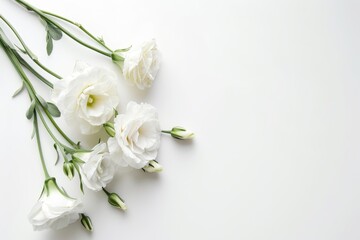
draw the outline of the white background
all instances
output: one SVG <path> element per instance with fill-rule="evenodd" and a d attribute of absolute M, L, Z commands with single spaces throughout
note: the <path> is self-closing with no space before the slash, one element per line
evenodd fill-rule
<path fill-rule="evenodd" d="M 95 230 L 90 234 L 84 231 L 78 222 L 61 231 L 34 232 L 26 217 L 41 191 L 43 178 L 35 141 L 31 141 L 32 123 L 24 117 L 29 104 L 26 93 L 12 100 L 11 96 L 21 82 L 4 53 L 0 51 L 1 162 L 0 173 L 1 192 L 0 205 L 0 225 L 1 239 L 161 239 L 168 240 L 197 239 L 360 239 L 360 126 L 360 46 L 360 2 L 355 0 L 286 0 L 260 1 L 222 0 L 172 1 L 158 0 L 104 1 L 70 0 L 55 1 L 31 0 L 34 5 L 63 15 L 79 22 L 104 39 L 113 49 L 122 48 L 154 36 L 162 53 L 162 67 L 153 86 L 149 91 L 139 91 L 121 78 L 119 70 L 109 59 L 79 46 L 66 37 L 54 44 L 54 53 L 48 58 L 45 51 L 45 31 L 36 17 L 25 11 L 11 0 L 0 0 L 0 13 L 12 22 L 42 62 L 64 76 L 71 73 L 76 60 L 84 60 L 90 64 L 106 67 L 117 72 L 122 89 L 120 112 L 131 99 L 150 103 L 158 108 L 163 130 L 179 124 L 194 130 L 197 134 L 194 142 L 181 142 L 164 135 L 158 159 L 165 171 L 156 175 L 135 171 L 117 176 L 108 188 L 117 192 L 126 200 L 129 210 L 124 213 L 108 205 L 104 194 L 87 191 L 84 197 L 87 212 L 92 218 Z M 77 178 L 71 182 L 63 177 L 60 164 L 54 168 L 55 153 L 50 140 L 43 134 L 45 154 L 51 172 L 72 196 L 80 197 Z M 48 98 L 49 92 L 45 85 L 36 84 L 37 88 Z M 72 138 L 88 141 L 72 131 Z"/>

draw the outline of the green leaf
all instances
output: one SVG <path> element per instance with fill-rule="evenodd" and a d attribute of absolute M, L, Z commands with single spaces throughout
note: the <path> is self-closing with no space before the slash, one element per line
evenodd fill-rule
<path fill-rule="evenodd" d="M 56 166 L 58 162 L 60 157 L 59 154 L 57 147 L 57 146 L 56 142 L 53 146 L 54 146 L 57 156 L 55 164 Z"/>
<path fill-rule="evenodd" d="M 114 113 L 115 117 L 119 114 L 116 108 L 114 108 Z"/>
<path fill-rule="evenodd" d="M 81 192 L 84 194 L 83 185 L 82 181 L 82 177 L 80 173 L 80 170 L 78 164 L 75 163 L 74 166 L 75 166 L 75 170 L 77 171 L 79 177 L 80 187 Z"/>
<path fill-rule="evenodd" d="M 48 104 L 47 103 L 40 95 L 36 94 L 36 96 L 42 106 L 46 109 L 48 108 Z"/>
<path fill-rule="evenodd" d="M 50 56 L 53 50 L 53 42 L 51 37 L 48 31 L 47 34 L 46 39 L 47 47 L 46 45 L 47 54 Z"/>
<path fill-rule="evenodd" d="M 50 35 L 52 39 L 56 40 L 60 40 L 62 37 L 62 31 L 54 25 L 48 22 L 47 23 L 47 31 L 49 35 Z"/>
<path fill-rule="evenodd" d="M 98 36 L 98 40 L 103 44 L 105 44 L 105 42 L 103 38 L 103 36 L 99 37 Z"/>
<path fill-rule="evenodd" d="M 36 126 L 35 125 L 35 121 L 33 121 L 33 130 L 31 135 L 31 139 L 33 139 L 35 135 L 36 131 L 35 130 Z"/>
<path fill-rule="evenodd" d="M 132 46 L 130 46 L 130 47 L 122 49 L 118 49 L 113 52 L 119 53 L 124 52 L 125 52 L 130 50 Z"/>
<path fill-rule="evenodd" d="M 33 99 L 29 108 L 26 113 L 26 117 L 29 119 L 31 119 L 34 113 L 34 112 L 36 105 L 36 101 L 37 100 Z"/>
<path fill-rule="evenodd" d="M 47 108 L 50 114 L 54 117 L 60 117 L 61 115 L 61 113 L 56 105 L 50 102 L 47 102 L 48 108 Z"/>
<path fill-rule="evenodd" d="M 23 82 L 21 86 L 21 87 L 15 91 L 12 97 L 14 98 L 15 97 L 21 93 L 25 88 L 25 86 Z"/>

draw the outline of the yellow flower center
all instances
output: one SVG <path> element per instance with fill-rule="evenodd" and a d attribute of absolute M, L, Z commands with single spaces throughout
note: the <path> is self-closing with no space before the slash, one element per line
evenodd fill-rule
<path fill-rule="evenodd" d="M 87 107 L 91 107 L 95 101 L 95 97 L 92 95 L 90 95 L 87 102 Z"/>

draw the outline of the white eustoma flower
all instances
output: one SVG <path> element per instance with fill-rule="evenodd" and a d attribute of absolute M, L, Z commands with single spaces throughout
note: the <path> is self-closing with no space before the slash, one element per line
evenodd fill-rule
<path fill-rule="evenodd" d="M 125 113 L 117 116 L 114 121 L 115 136 L 108 139 L 108 146 L 111 157 L 118 160 L 120 165 L 124 167 L 129 166 L 138 169 L 142 168 L 148 164 L 152 160 L 156 159 L 160 143 L 160 138 L 161 132 L 156 109 L 152 106 L 148 104 L 138 104 L 134 102 L 129 102 Z"/>
<path fill-rule="evenodd" d="M 55 178 L 50 178 L 45 181 L 44 188 L 41 196 L 37 203 L 33 207 L 29 215 L 29 220 L 33 226 L 33 230 L 39 230 L 52 229 L 57 230 L 65 227 L 79 219 L 79 214 L 82 210 L 82 204 L 79 200 L 71 198 L 62 190 L 57 186 Z"/>
<path fill-rule="evenodd" d="M 75 128 L 79 128 L 82 134 L 92 134 L 98 132 L 101 128 L 103 124 L 113 117 L 114 113 L 114 108 L 116 108 L 119 102 L 119 97 L 118 84 L 115 75 L 111 71 L 98 67 L 92 67 L 82 62 L 77 62 L 72 75 L 70 76 L 55 82 L 52 94 L 52 99 L 63 115 L 67 123 Z"/>
<path fill-rule="evenodd" d="M 117 168 L 117 163 L 112 157 L 111 159 L 108 151 L 106 143 L 99 143 L 93 148 L 91 152 L 75 153 L 73 156 L 83 161 L 85 163 L 80 163 L 80 173 L 82 177 L 82 181 L 86 187 L 94 191 L 99 191 L 109 183 L 113 178 Z"/>
<path fill-rule="evenodd" d="M 125 78 L 129 81 L 133 83 L 140 89 L 148 88 L 151 87 L 154 80 L 156 76 L 160 66 L 160 57 L 158 49 L 157 49 L 155 40 L 154 39 L 143 43 L 142 45 L 133 47 L 128 51 L 124 53 L 123 74 Z"/>

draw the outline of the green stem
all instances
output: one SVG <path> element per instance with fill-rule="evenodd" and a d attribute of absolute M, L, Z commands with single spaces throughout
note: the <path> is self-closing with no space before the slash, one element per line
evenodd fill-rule
<path fill-rule="evenodd" d="M 14 54 L 18 59 L 21 64 L 22 65 L 27 69 L 35 76 L 45 84 L 51 88 L 53 88 L 53 84 L 45 78 L 40 74 L 30 65 L 14 50 L 12 50 Z"/>
<path fill-rule="evenodd" d="M 79 23 L 75 22 L 71 20 L 61 16 L 47 11 L 41 10 L 44 14 L 60 19 L 73 25 L 77 27 L 92 39 L 111 52 L 113 52 L 104 42 L 100 40 L 92 34 L 85 28 Z"/>
<path fill-rule="evenodd" d="M 36 92 L 30 81 L 23 70 L 19 61 L 9 46 L 5 44 L 1 38 L 0 37 L 0 42 L 11 61 L 17 72 L 18 72 L 26 86 L 31 97 L 31 99 L 35 99 L 40 103 L 36 96 Z M 74 143 L 60 128 L 50 114 L 47 109 L 46 109 L 40 104 L 42 108 L 49 119 L 54 126 L 59 132 L 74 148 L 78 148 L 77 144 Z M 74 150 L 65 146 L 65 145 L 60 143 L 53 134 L 45 121 L 42 115 L 39 111 L 39 115 L 45 127 L 50 135 L 58 145 L 63 147 L 66 151 L 70 152 L 74 152 Z"/>
<path fill-rule="evenodd" d="M 42 123 L 43 123 L 44 126 L 48 133 L 56 144 L 61 147 L 65 146 L 61 143 L 59 141 L 52 132 L 45 120 L 43 115 L 41 113 L 39 108 L 37 108 L 39 111 L 39 113 L 38 113 Z"/>
<path fill-rule="evenodd" d="M 84 46 L 94 51 L 111 58 L 112 56 L 112 54 L 101 50 L 94 47 L 84 42 L 75 36 L 59 24 L 54 21 L 51 19 L 45 14 L 40 10 L 33 6 L 22 0 L 14 0 L 19 3 L 25 7 L 29 10 L 33 11 L 36 13 L 45 20 L 61 30 L 61 31 L 67 35 L 75 41 Z"/>
<path fill-rule="evenodd" d="M 56 129 L 61 135 L 70 145 L 76 149 L 78 149 L 79 148 L 77 144 L 70 139 L 62 130 L 58 125 L 51 115 L 47 109 L 43 108 L 46 115 Z"/>
<path fill-rule="evenodd" d="M 46 180 L 50 178 L 50 176 L 47 169 L 44 158 L 41 144 L 39 132 L 38 125 L 37 117 L 37 113 L 38 112 L 34 111 L 34 117 L 33 115 L 34 120 L 34 124 L 35 132 L 38 148 L 39 153 L 42 166 Z"/>
<path fill-rule="evenodd" d="M 1 15 L 0 14 L 0 19 L 2 19 L 12 31 L 19 41 L 23 47 L 25 52 L 30 58 L 33 61 L 41 68 L 50 74 L 58 79 L 61 79 L 61 76 L 60 76 L 51 70 L 49 69 L 41 63 L 28 47 L 23 40 L 20 35 L 15 28 L 11 25 L 9 21 L 8 21 Z"/>
<path fill-rule="evenodd" d="M 36 99 L 36 95 L 33 90 L 31 84 L 29 83 L 26 75 L 22 69 L 20 64 L 18 60 L 14 54 L 13 53 L 10 47 L 6 44 L 2 38 L 0 38 L 0 41 L 1 45 L 8 56 L 14 67 L 21 77 L 24 83 L 29 94 L 31 100 Z M 40 138 L 38 127 L 37 114 L 36 110 L 34 110 L 34 125 L 35 131 L 40 157 L 41 162 L 44 173 L 46 179 L 50 178 L 49 174 L 48 173 L 43 155 L 43 153 Z"/>
<path fill-rule="evenodd" d="M 109 192 L 103 187 L 102 189 L 107 196 L 108 196 L 112 193 Z"/>
<path fill-rule="evenodd" d="M 40 62 L 36 59 L 32 60 L 40 67 L 47 72 L 53 76 L 58 79 L 62 79 L 62 77 L 51 70 L 45 66 Z"/>
<path fill-rule="evenodd" d="M 164 133 L 171 134 L 171 131 L 169 130 L 163 130 L 160 132 Z"/>
<path fill-rule="evenodd" d="M 72 149 L 61 143 L 52 132 L 50 128 L 46 122 L 44 117 L 39 110 L 39 116 L 41 120 L 41 121 L 43 124 L 48 133 L 56 144 L 66 152 L 69 153 L 73 153 L 76 152 Z"/>

